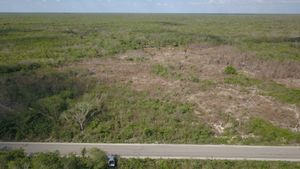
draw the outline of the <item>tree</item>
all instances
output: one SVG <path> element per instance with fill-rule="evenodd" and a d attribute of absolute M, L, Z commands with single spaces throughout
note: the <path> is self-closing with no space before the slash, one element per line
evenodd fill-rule
<path fill-rule="evenodd" d="M 81 132 L 82 130 L 83 132 L 87 119 L 94 116 L 97 110 L 96 109 L 93 105 L 87 102 L 82 102 L 75 105 L 74 109 L 71 110 L 70 117 L 72 120 L 79 124 Z"/>
<path fill-rule="evenodd" d="M 83 131 L 86 125 L 91 118 L 100 113 L 104 110 L 104 103 L 102 95 L 98 96 L 94 96 L 88 95 L 84 97 L 84 100 L 88 100 L 89 101 L 85 101 L 79 102 L 71 109 L 63 114 L 63 116 L 67 121 L 71 121 L 79 125 L 81 132 Z"/>
<path fill-rule="evenodd" d="M 62 112 L 67 109 L 67 104 L 65 99 L 59 95 L 53 95 L 55 96 L 46 97 L 41 99 L 37 101 L 37 105 L 36 106 L 38 110 L 40 110 L 41 113 L 48 118 L 54 121 L 55 122 L 57 122 L 61 113 Z"/>
<path fill-rule="evenodd" d="M 83 131 L 85 126 L 85 125 L 89 119 L 95 115 L 98 111 L 96 107 L 92 104 L 87 102 L 80 102 L 75 105 L 74 108 L 69 111 L 65 114 L 65 118 L 68 120 L 72 120 L 73 121 L 79 125 L 81 131 Z"/>

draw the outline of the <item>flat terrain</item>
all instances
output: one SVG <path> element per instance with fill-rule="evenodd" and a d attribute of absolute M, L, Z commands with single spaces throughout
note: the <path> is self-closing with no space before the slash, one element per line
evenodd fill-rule
<path fill-rule="evenodd" d="M 300 145 L 300 77 L 299 42 L 300 32 L 299 15 L 179 15 L 171 14 L 167 15 L 155 14 L 151 15 L 83 14 L 0 14 L 0 141 L 11 141 L 73 142 L 191 144 L 292 145 Z"/>
<path fill-rule="evenodd" d="M 14 149 L 23 148 L 27 153 L 50 152 L 60 151 L 61 155 L 66 155 L 73 153 L 80 155 L 83 149 L 99 148 L 109 154 L 117 154 L 124 158 L 141 158 L 164 159 L 207 159 L 214 160 L 212 159 L 225 160 L 246 160 L 269 161 L 300 161 L 300 147 L 296 147 L 288 146 L 284 147 L 276 146 L 278 147 L 264 146 L 243 146 L 209 145 L 189 145 L 153 144 L 97 144 L 81 143 L 83 144 L 75 143 L 36 143 L 14 142 L 16 143 L 0 142 L 0 149 Z"/>

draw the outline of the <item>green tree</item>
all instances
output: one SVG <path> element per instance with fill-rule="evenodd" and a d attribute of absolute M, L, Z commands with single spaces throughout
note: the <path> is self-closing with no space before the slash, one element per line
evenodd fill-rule
<path fill-rule="evenodd" d="M 37 106 L 38 110 L 40 110 L 43 114 L 44 115 L 48 118 L 54 121 L 55 122 L 57 122 L 60 116 L 60 113 L 67 109 L 67 104 L 65 100 L 59 95 L 53 95 L 55 96 L 46 97 L 41 99 L 37 101 Z"/>

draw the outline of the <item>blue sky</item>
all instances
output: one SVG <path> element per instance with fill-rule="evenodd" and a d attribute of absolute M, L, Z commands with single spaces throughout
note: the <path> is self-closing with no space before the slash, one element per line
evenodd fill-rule
<path fill-rule="evenodd" d="M 0 12 L 131 12 L 169 13 L 300 13 L 300 0 L 0 0 Z"/>

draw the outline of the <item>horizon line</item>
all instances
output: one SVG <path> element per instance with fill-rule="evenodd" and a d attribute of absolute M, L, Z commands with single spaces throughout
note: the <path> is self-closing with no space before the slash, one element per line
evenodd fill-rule
<path fill-rule="evenodd" d="M 256 13 L 254 12 L 223 12 L 225 13 L 219 12 L 72 12 L 68 11 L 64 12 L 57 12 L 53 11 L 49 12 L 31 12 L 27 11 L 13 12 L 5 12 L 0 11 L 0 14 L 223 14 L 221 15 L 228 14 L 228 15 L 235 14 L 239 14 L 244 15 L 242 14 L 248 15 L 246 14 L 261 15 L 300 15 L 300 11 L 299 13 L 273 13 L 265 12 L 267 13 L 261 12 Z"/>

